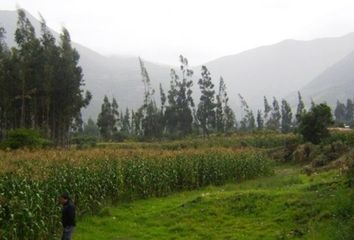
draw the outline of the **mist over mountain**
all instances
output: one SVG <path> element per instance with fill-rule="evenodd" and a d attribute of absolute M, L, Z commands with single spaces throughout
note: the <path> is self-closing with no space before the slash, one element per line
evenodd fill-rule
<path fill-rule="evenodd" d="M 270 97 L 274 96 L 279 97 L 285 97 L 291 92 L 300 90 L 329 67 L 344 57 L 354 49 L 354 32 L 343 37 L 318 39 L 310 41 L 306 41 L 286 40 L 276 44 L 257 48 L 235 55 L 228 56 L 220 58 L 206 64 L 212 73 L 223 76 L 233 99 L 231 100 L 236 101 L 235 94 L 239 92 L 244 95 L 251 105 L 257 107 L 263 103 L 263 95 Z"/>
<path fill-rule="evenodd" d="M 306 100 L 313 97 L 315 101 L 327 101 L 331 103 L 337 98 L 344 99 L 348 97 L 353 97 L 354 82 L 351 76 L 354 76 L 351 66 L 354 66 L 354 32 L 341 37 L 319 39 L 308 41 L 286 40 L 273 45 L 265 46 L 253 49 L 237 54 L 219 58 L 204 64 L 210 69 L 217 91 L 218 77 L 223 76 L 226 84 L 231 106 L 236 109 L 239 102 L 237 95 L 241 93 L 252 108 L 263 108 L 263 96 L 281 98 L 286 97 L 294 103 L 296 99 L 292 93 L 301 90 Z M 77 43 L 72 43 L 81 55 L 80 63 L 82 67 L 85 81 L 85 88 L 92 92 L 93 98 L 88 108 L 83 111 L 84 119 L 90 116 L 95 119 L 100 110 L 100 106 L 104 95 L 116 98 L 122 111 L 125 107 L 136 108 L 142 104 L 143 94 L 143 85 L 141 79 L 138 57 L 113 56 L 109 57 L 98 53 Z M 155 99 L 159 100 L 158 87 L 160 81 L 167 93 L 170 79 L 170 70 L 172 66 L 156 64 L 145 60 L 145 65 L 148 70 L 152 84 L 156 90 Z M 10 47 L 15 45 L 14 38 L 14 33 L 16 29 L 17 15 L 16 11 L 0 11 L 0 25 L 6 29 L 6 41 Z M 195 66 L 194 96 L 196 99 L 199 95 L 197 80 L 200 76 L 200 66 Z M 27 14 L 39 35 L 40 32 L 40 22 L 28 13 Z M 53 31 L 58 40 L 59 35 Z"/>
<path fill-rule="evenodd" d="M 311 98 L 316 102 L 326 102 L 330 105 L 335 106 L 337 100 L 344 102 L 349 98 L 353 99 L 354 95 L 354 52 L 352 52 L 332 66 L 327 69 L 308 84 L 300 90 L 305 99 L 309 102 Z"/>

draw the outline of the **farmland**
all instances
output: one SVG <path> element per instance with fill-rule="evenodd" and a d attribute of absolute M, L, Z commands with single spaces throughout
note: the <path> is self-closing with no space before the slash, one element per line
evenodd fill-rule
<path fill-rule="evenodd" d="M 280 163 L 283 155 L 287 155 L 284 146 L 299 144 L 300 139 L 291 134 L 256 133 L 230 136 L 214 136 L 208 139 L 194 138 L 169 142 L 102 144 L 92 148 L 82 149 L 57 149 L 4 151 L 0 152 L 0 239 L 58 239 L 60 232 L 60 207 L 57 197 L 64 191 L 68 191 L 75 201 L 79 218 L 77 239 L 93 239 L 87 237 L 88 229 L 92 230 L 96 220 L 90 220 L 91 215 L 102 215 L 108 206 L 112 206 L 115 215 L 129 215 L 130 211 L 124 211 L 124 209 L 136 206 L 142 207 L 156 201 L 161 203 L 157 208 L 177 203 L 188 205 L 191 212 L 199 210 L 200 195 L 206 196 L 207 202 L 212 208 L 219 206 L 218 199 L 228 205 L 231 198 L 238 196 L 242 206 L 253 200 L 262 205 L 257 211 L 269 215 L 272 220 L 278 212 L 266 211 L 265 207 L 275 201 L 274 208 L 293 197 L 298 198 L 311 196 L 313 201 L 310 205 L 303 206 L 301 210 L 310 211 L 311 206 L 317 204 L 314 192 L 308 195 L 303 190 L 307 188 L 318 188 L 318 191 L 324 191 L 328 183 L 343 189 L 342 197 L 344 202 L 350 198 L 350 189 L 344 187 L 346 175 L 337 170 L 312 178 L 303 175 L 301 166 L 290 167 L 285 171 L 279 171 L 285 163 Z M 178 209 L 170 215 L 180 219 L 181 226 L 176 228 L 172 235 L 161 235 L 160 239 L 183 239 L 190 239 L 190 233 L 182 213 Z M 143 214 L 146 218 L 146 224 L 154 224 L 155 220 L 149 216 L 150 209 L 141 208 L 147 213 L 136 213 L 132 210 L 132 214 L 123 225 L 136 221 L 134 215 Z M 141 232 L 133 235 L 134 239 L 159 239 L 151 236 L 157 233 Z M 237 208 L 234 216 L 227 215 L 229 223 L 244 220 L 237 218 Z M 288 182 L 295 192 L 284 192 L 281 186 Z M 220 227 L 226 230 L 225 239 L 233 234 L 221 220 Z M 201 237 L 216 234 L 206 231 L 204 235 L 197 234 L 195 239 L 206 239 Z M 194 226 L 202 231 L 203 227 L 195 219 Z M 124 236 L 118 231 L 106 229 L 107 234 L 112 231 L 118 236 Z M 210 225 L 220 221 L 209 216 Z M 345 138 L 336 136 L 332 141 L 342 138 L 349 143 L 351 138 Z M 100 239 L 113 239 L 110 234 Z M 254 194 L 262 196 L 257 200 L 253 199 Z M 352 219 L 351 211 L 344 218 Z M 293 229 L 286 228 L 282 236 Z M 248 219 L 249 224 L 257 218 L 256 214 L 254 219 Z M 270 236 L 276 236 L 270 229 Z M 265 219 L 265 224 L 269 224 L 269 219 Z M 294 223 L 290 220 L 286 219 L 290 225 Z M 332 195 L 336 196 L 337 192 L 333 190 Z M 349 226 L 344 224 L 345 232 Z M 226 210 L 220 209 L 220 215 Z M 279 172 L 284 178 L 279 179 Z"/>
<path fill-rule="evenodd" d="M 286 165 L 276 168 L 276 173 L 271 176 L 262 177 L 236 184 L 228 184 L 221 186 L 209 186 L 200 190 L 178 193 L 167 197 L 147 199 L 127 203 L 123 203 L 116 207 L 105 208 L 96 216 L 82 219 L 76 233 L 76 239 L 81 240 L 106 239 L 240 239 L 244 240 L 255 239 L 329 239 L 352 239 L 353 227 L 350 216 L 353 211 L 354 194 L 349 192 L 341 183 L 343 179 L 337 170 L 325 172 L 310 176 L 301 173 L 301 168 L 297 165 Z"/>

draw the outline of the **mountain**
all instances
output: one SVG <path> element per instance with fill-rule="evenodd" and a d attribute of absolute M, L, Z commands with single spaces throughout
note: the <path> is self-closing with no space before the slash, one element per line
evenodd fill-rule
<path fill-rule="evenodd" d="M 322 102 L 326 102 L 332 106 L 335 106 L 337 100 L 344 102 L 349 98 L 353 99 L 354 95 L 354 52 L 352 52 L 346 56 L 335 64 L 327 69 L 308 84 L 300 90 L 304 98 L 308 101 L 312 98 L 316 103 Z"/>
<path fill-rule="evenodd" d="M 317 85 L 324 86 L 319 79 L 338 79 L 339 71 L 344 71 L 344 67 L 340 68 L 345 63 L 341 63 L 354 49 L 354 33 L 340 37 L 315 39 L 310 41 L 287 40 L 271 45 L 260 47 L 232 55 L 219 58 L 204 64 L 210 71 L 217 89 L 218 80 L 220 76 L 224 78 L 232 107 L 238 112 L 237 107 L 239 102 L 238 93 L 242 94 L 252 108 L 263 108 L 263 96 L 271 97 L 275 96 L 279 99 L 291 95 L 294 103 L 296 99 L 291 93 L 299 90 L 315 98 L 329 100 L 337 97 L 341 93 L 343 98 L 352 97 L 349 88 L 344 91 L 338 81 L 334 81 L 329 89 L 338 89 L 336 96 L 326 90 L 317 91 Z M 81 55 L 80 64 L 84 70 L 85 88 L 90 90 L 93 94 L 93 98 L 88 108 L 82 112 L 86 119 L 89 115 L 96 119 L 104 95 L 116 98 L 122 110 L 126 107 L 137 108 L 142 104 L 143 86 L 141 79 L 138 58 L 118 56 L 108 57 L 98 53 L 77 43 L 72 43 Z M 161 81 L 166 93 L 169 85 L 169 75 L 171 66 L 156 64 L 152 62 L 145 61 L 153 87 L 157 90 L 156 98 L 159 99 L 158 86 Z M 4 26 L 7 32 L 7 41 L 10 47 L 15 45 L 13 37 L 16 28 L 17 16 L 16 11 L 0 11 L 0 25 Z M 195 66 L 194 97 L 198 98 L 199 92 L 196 80 L 200 77 L 201 66 Z M 39 21 L 28 13 L 27 15 L 39 34 L 40 26 Z M 349 67 L 345 68 L 349 75 Z M 53 32 L 57 38 L 58 33 Z M 334 71 L 332 68 L 339 69 Z"/>
<path fill-rule="evenodd" d="M 231 94 L 230 98 L 232 102 L 238 101 L 236 94 L 241 93 L 252 107 L 261 107 L 263 103 L 263 96 L 274 97 L 287 97 L 292 91 L 297 91 L 310 82 L 321 73 L 344 57 L 354 49 L 354 32 L 343 37 L 333 38 L 325 38 L 308 41 L 286 40 L 276 44 L 257 48 L 235 55 L 228 56 L 217 59 L 206 64 L 210 71 L 216 76 L 222 75 Z"/>

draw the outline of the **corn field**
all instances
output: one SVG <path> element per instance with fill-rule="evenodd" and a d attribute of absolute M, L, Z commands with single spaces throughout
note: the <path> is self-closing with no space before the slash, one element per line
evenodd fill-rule
<path fill-rule="evenodd" d="M 0 172 L 0 239 L 6 240 L 23 239 L 57 239 L 60 228 L 60 211 L 61 207 L 58 202 L 58 198 L 65 190 L 70 193 L 77 207 L 78 216 L 95 213 L 105 204 L 116 204 L 120 201 L 166 195 L 178 191 L 195 189 L 212 184 L 219 185 L 229 182 L 235 182 L 272 173 L 269 161 L 261 154 L 251 150 L 238 151 L 225 149 L 178 151 L 154 151 L 148 150 L 142 151 L 97 149 L 84 151 L 68 151 L 44 150 L 32 152 L 28 151 L 11 153 L 3 153 L 0 157 L 10 167 Z"/>

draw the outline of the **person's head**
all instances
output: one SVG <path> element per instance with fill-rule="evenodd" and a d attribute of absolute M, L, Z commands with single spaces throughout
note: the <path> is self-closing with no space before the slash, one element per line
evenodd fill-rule
<path fill-rule="evenodd" d="M 61 204 L 63 204 L 63 205 L 67 203 L 68 202 L 70 198 L 69 199 L 69 194 L 66 192 L 65 192 L 60 196 L 60 200 L 59 198 Z"/>

